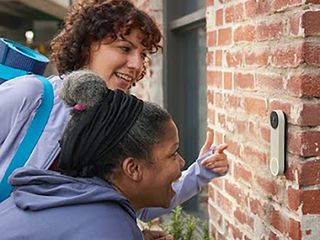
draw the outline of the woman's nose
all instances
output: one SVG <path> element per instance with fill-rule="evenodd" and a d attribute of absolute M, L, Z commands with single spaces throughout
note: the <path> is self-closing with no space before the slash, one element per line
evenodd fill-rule
<path fill-rule="evenodd" d="M 128 67 L 131 69 L 137 70 L 141 70 L 143 67 L 144 62 L 140 54 L 136 53 L 137 54 L 133 54 L 129 57 L 128 62 Z"/>

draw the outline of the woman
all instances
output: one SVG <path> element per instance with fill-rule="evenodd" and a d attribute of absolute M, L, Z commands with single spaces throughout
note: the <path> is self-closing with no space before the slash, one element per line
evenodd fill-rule
<path fill-rule="evenodd" d="M 178 154 L 179 141 L 177 128 L 170 115 L 162 108 L 154 104 L 142 101 L 121 91 L 112 91 L 107 89 L 103 79 L 88 71 L 78 71 L 65 78 L 64 86 L 68 89 L 62 88 L 62 97 L 70 107 L 73 107 L 71 119 L 65 130 L 61 141 L 60 172 L 25 167 L 15 171 L 9 182 L 15 187 L 12 196 L 0 205 L 0 230 L 2 239 L 125 239 L 143 240 L 143 235 L 136 223 L 136 211 L 148 207 L 159 207 L 168 208 L 175 193 L 171 184 L 179 179 L 185 160 Z M 88 91 L 95 91 L 95 96 L 88 95 Z M 79 79 L 85 80 L 79 84 Z"/>
<path fill-rule="evenodd" d="M 125 0 L 83 0 L 76 4 L 68 11 L 63 30 L 52 40 L 52 59 L 56 64 L 60 75 L 50 78 L 55 93 L 54 106 L 47 124 L 26 165 L 44 169 L 57 169 L 57 157 L 60 151 L 60 147 L 58 142 L 69 119 L 69 110 L 63 103 L 57 93 L 60 88 L 64 75 L 72 71 L 84 68 L 92 70 L 102 78 L 110 89 L 120 89 L 127 92 L 135 83 L 143 78 L 145 70 L 145 64 L 148 54 L 152 54 L 160 50 L 161 33 L 153 20 L 145 13 L 135 8 L 133 4 Z M 0 90 L 0 111 L 6 113 L 0 129 L 0 180 L 6 169 L 25 133 L 31 120 L 41 101 L 42 85 L 33 75 L 11 80 L 1 85 Z M 198 193 L 202 187 L 214 177 L 226 173 L 228 166 L 226 156 L 223 152 L 227 145 L 219 145 L 215 154 L 211 155 L 204 161 L 199 160 L 187 170 L 179 181 L 173 185 L 177 194 L 172 200 L 170 208 L 152 208 L 144 209 L 139 212 L 139 218 L 147 221 L 164 213 Z M 213 138 L 208 138 L 202 152 L 206 152 L 211 146 Z M 89 91 L 88 95 L 95 95 L 93 91 Z"/>

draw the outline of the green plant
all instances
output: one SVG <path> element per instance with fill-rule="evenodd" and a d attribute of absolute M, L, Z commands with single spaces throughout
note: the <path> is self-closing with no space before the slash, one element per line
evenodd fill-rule
<path fill-rule="evenodd" d="M 203 232 L 202 240 L 210 240 L 209 231 L 209 223 L 208 221 L 204 221 L 202 224 L 202 234 Z"/>
<path fill-rule="evenodd" d="M 184 213 L 181 206 L 177 206 L 171 213 L 170 220 L 164 222 L 160 225 L 165 231 L 173 236 L 175 240 L 209 240 L 209 235 L 208 222 L 206 221 L 204 222 L 192 215 Z M 201 227 L 197 227 L 200 223 Z"/>

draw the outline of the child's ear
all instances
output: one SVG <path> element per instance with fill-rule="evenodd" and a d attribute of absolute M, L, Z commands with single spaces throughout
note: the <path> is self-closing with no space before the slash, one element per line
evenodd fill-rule
<path fill-rule="evenodd" d="M 143 169 L 142 162 L 135 158 L 129 157 L 130 158 L 126 158 L 122 163 L 122 170 L 125 175 L 134 181 L 138 182 L 141 181 L 142 177 Z"/>

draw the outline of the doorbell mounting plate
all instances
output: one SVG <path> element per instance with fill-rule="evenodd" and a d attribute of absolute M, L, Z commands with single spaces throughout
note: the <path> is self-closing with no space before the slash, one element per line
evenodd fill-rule
<path fill-rule="evenodd" d="M 276 176 L 280 175 L 284 173 L 285 166 L 286 148 L 286 118 L 284 112 L 280 110 L 273 110 L 270 115 L 270 127 L 271 131 L 270 148 L 270 158 L 269 167 L 272 174 L 272 175 Z"/>

